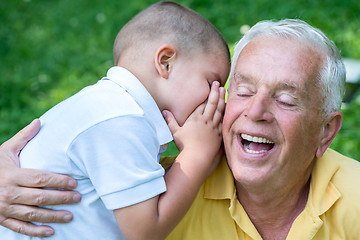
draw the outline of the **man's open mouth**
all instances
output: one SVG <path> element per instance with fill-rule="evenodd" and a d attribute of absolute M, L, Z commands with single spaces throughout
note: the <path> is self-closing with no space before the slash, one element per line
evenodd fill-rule
<path fill-rule="evenodd" d="M 244 149 L 247 153 L 256 154 L 264 153 L 270 150 L 274 147 L 274 142 L 262 137 L 253 136 L 246 134 L 242 133 L 241 136 L 241 142 L 243 145 Z"/>

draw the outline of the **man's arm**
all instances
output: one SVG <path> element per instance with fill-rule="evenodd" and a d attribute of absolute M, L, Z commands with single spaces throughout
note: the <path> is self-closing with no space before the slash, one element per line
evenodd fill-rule
<path fill-rule="evenodd" d="M 32 169 L 24 169 L 18 168 L 19 162 L 18 156 L 24 146 L 36 135 L 40 128 L 40 121 L 37 119 L 30 124 L 6 142 L 0 146 L 0 225 L 17 232 L 31 236 L 46 237 L 53 235 L 54 231 L 51 227 L 43 225 L 37 226 L 29 222 L 50 223 L 52 222 L 61 223 L 71 222 L 73 216 L 71 212 L 63 211 L 58 211 L 37 207 L 37 205 L 47 205 L 70 204 L 79 202 L 81 198 L 80 194 L 74 191 L 70 191 L 75 188 L 77 184 L 75 180 L 68 176 Z M 64 189 L 69 191 L 51 190 L 40 189 L 44 187 Z"/>

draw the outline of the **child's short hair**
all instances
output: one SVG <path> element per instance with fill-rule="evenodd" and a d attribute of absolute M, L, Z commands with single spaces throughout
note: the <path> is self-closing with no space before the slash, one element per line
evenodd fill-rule
<path fill-rule="evenodd" d="M 196 49 L 205 51 L 211 53 L 218 53 L 219 50 L 226 53 L 230 63 L 230 58 L 228 46 L 225 40 L 221 34 L 210 22 L 194 11 L 177 3 L 165 1 L 153 4 L 139 13 L 134 17 L 121 29 L 116 38 L 113 49 L 114 64 L 117 65 L 120 55 L 132 46 L 137 48 L 141 51 L 141 47 L 146 47 L 146 44 L 158 40 L 163 39 L 174 45 L 179 52 L 185 52 Z"/>

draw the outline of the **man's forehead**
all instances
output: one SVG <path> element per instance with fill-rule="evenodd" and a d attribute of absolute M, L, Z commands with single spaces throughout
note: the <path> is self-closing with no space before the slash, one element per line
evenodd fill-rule
<path fill-rule="evenodd" d="M 276 85 L 278 89 L 289 90 L 299 90 L 303 88 L 303 84 L 299 84 L 303 81 L 295 81 L 289 78 L 282 79 L 280 78 L 275 78 L 273 81 L 274 85 Z M 232 82 L 236 85 L 238 85 L 242 83 L 246 83 L 250 84 L 257 85 L 261 79 L 259 79 L 250 75 L 248 75 L 239 71 L 235 71 L 232 78 L 234 81 Z M 267 84 L 266 80 L 262 83 Z"/>
<path fill-rule="evenodd" d="M 247 44 L 239 55 L 233 70 L 233 79 L 249 80 L 249 77 L 265 75 L 264 77 L 279 77 L 280 79 L 284 77 L 294 75 L 296 80 L 310 78 L 318 76 L 319 72 L 324 61 L 324 55 L 321 50 L 316 49 L 311 44 L 293 39 L 285 39 L 278 37 L 267 38 L 263 37 L 259 37 Z"/>

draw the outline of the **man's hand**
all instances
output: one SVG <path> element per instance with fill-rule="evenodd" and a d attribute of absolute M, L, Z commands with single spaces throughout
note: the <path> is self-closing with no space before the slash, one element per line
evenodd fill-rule
<path fill-rule="evenodd" d="M 22 169 L 18 168 L 19 161 L 18 156 L 23 147 L 36 135 L 40 128 L 40 121 L 37 119 L 6 142 L 0 146 L 0 225 L 17 232 L 31 236 L 46 237 L 53 235 L 54 231 L 51 227 L 43 225 L 37 226 L 29 222 L 50 223 L 63 223 L 70 222 L 73 217 L 72 212 L 62 211 L 57 211 L 39 207 L 36 205 L 46 205 L 73 204 L 79 202 L 81 198 L 80 194 L 74 191 L 69 191 L 75 188 L 77 184 L 75 180 L 68 176 L 32 169 Z M 65 189 L 63 190 L 46 190 L 41 188 L 52 188 Z"/>

